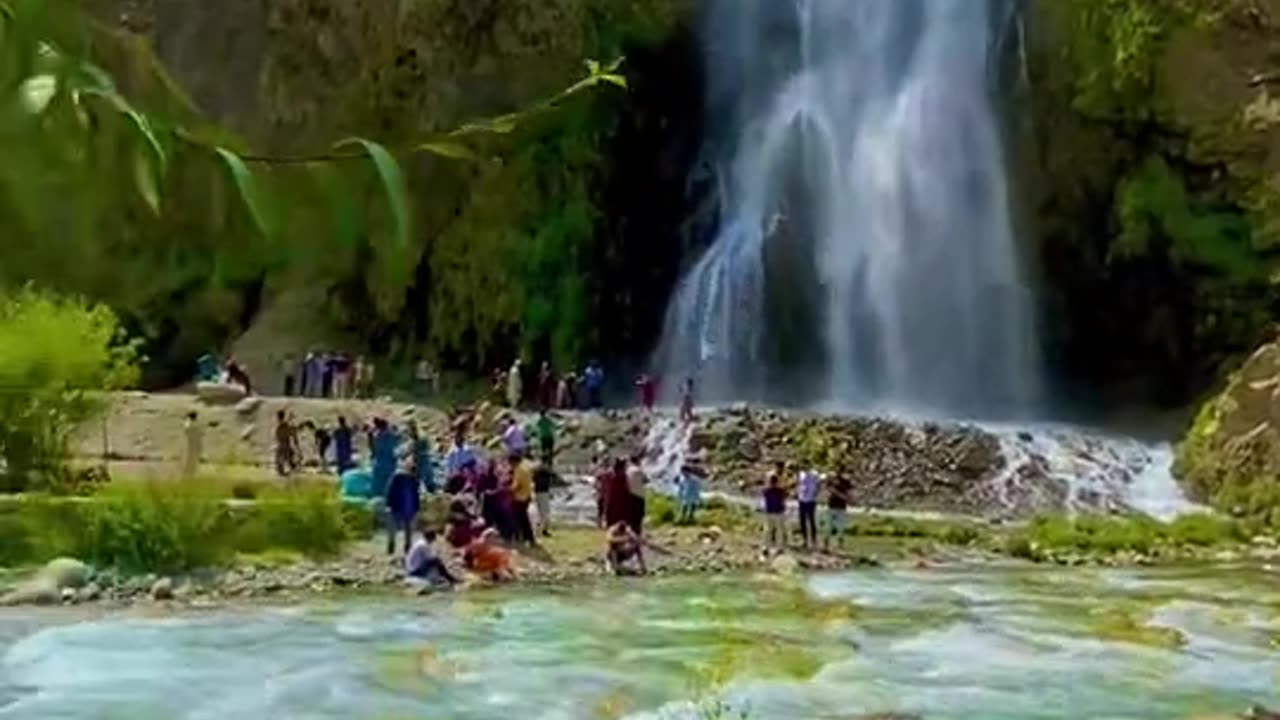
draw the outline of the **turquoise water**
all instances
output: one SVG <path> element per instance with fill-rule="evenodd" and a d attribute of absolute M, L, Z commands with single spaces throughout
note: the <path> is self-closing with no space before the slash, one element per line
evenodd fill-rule
<path fill-rule="evenodd" d="M 976 570 L 874 571 L 791 579 L 764 578 L 649 580 L 592 585 L 553 593 L 516 591 L 153 618 L 120 615 L 101 618 L 19 611 L 0 613 L 0 718 L 178 718 L 220 720 L 235 718 L 536 718 L 697 718 L 712 717 L 717 703 L 757 718 L 846 718 L 867 712 L 914 712 L 937 719 L 1122 718 L 1189 718 L 1208 713 L 1239 712 L 1252 703 L 1279 704 L 1280 652 L 1271 643 L 1280 636 L 1280 584 L 1262 572 Z"/>

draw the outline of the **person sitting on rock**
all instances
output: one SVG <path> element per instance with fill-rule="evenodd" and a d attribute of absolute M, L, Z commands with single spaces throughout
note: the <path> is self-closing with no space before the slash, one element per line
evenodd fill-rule
<path fill-rule="evenodd" d="M 431 582 L 438 576 L 450 585 L 456 585 L 459 581 L 449 570 L 447 566 L 437 553 L 434 546 L 437 536 L 434 530 L 420 526 L 414 536 L 413 542 L 405 556 L 405 570 L 407 577 L 418 580 Z"/>
<path fill-rule="evenodd" d="M 486 530 L 465 549 L 464 556 L 464 563 L 469 570 L 476 574 L 496 582 L 515 579 L 511 564 L 510 553 L 498 543 L 498 532 L 490 528 Z"/>
<path fill-rule="evenodd" d="M 643 541 L 626 522 L 619 522 L 610 526 L 606 534 L 607 549 L 606 556 L 606 570 L 617 575 L 636 574 L 648 574 L 643 554 Z M 635 568 L 630 567 L 634 561 Z"/>

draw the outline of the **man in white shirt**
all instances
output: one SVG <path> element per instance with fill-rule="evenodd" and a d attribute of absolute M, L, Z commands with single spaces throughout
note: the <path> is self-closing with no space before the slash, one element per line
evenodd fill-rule
<path fill-rule="evenodd" d="M 451 574 L 444 562 L 440 559 L 434 548 L 436 533 L 432 530 L 415 533 L 413 541 L 405 557 L 405 572 L 409 579 L 432 582 L 433 576 L 437 576 L 452 585 L 457 584 L 458 578 Z"/>
<path fill-rule="evenodd" d="M 799 507 L 800 525 L 803 541 L 803 545 L 806 549 L 817 546 L 816 511 L 820 489 L 821 479 L 820 475 L 813 469 L 808 469 L 800 472 L 797 482 L 796 494 Z"/>

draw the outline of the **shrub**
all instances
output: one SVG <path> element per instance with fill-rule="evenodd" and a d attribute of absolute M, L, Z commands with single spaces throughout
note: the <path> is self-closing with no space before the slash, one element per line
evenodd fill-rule
<path fill-rule="evenodd" d="M 137 379 L 137 345 L 124 341 L 116 316 L 107 308 L 26 289 L 0 298 L 0 491 L 21 491 L 31 486 L 58 489 L 66 484 L 65 461 L 70 434 L 83 422 L 102 409 L 107 399 L 101 391 L 128 386 Z"/>

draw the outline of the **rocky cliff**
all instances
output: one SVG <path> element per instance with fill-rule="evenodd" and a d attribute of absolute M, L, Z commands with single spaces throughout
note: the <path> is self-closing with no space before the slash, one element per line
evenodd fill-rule
<path fill-rule="evenodd" d="M 1272 342 L 1259 349 L 1229 378 L 1223 391 L 1203 405 L 1186 437 L 1178 448 L 1175 472 L 1193 496 L 1224 511 L 1275 527 L 1280 527 L 1280 441 L 1280 343 Z"/>
<path fill-rule="evenodd" d="M 1214 382 L 1225 367 L 1260 343 L 1277 305 L 1275 275 L 1280 222 L 1280 115 L 1275 97 L 1280 79 L 1280 3 L 1273 0 L 1032 0 L 1022 18 L 1021 88 L 1032 112 L 1021 117 L 1023 167 L 1031 169 L 1026 190 L 1048 302 L 1045 326 L 1058 368 L 1087 393 L 1103 387 L 1114 398 L 1179 406 Z"/>

